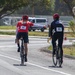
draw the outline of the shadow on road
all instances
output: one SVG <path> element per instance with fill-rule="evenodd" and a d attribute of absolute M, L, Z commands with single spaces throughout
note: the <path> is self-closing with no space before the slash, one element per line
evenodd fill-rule
<path fill-rule="evenodd" d="M 53 66 L 49 66 L 47 67 L 54 68 L 62 68 L 62 65 L 61 67 L 57 66 L 55 66 L 51 65 Z"/>
<path fill-rule="evenodd" d="M 27 66 L 25 63 L 24 65 L 18 64 L 12 64 L 15 66 Z"/>

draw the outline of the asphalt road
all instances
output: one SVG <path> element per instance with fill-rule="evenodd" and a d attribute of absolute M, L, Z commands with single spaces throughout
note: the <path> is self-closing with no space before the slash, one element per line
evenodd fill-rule
<path fill-rule="evenodd" d="M 75 60 L 73 59 L 65 58 L 64 56 L 64 62 L 62 66 L 62 68 L 57 67 L 53 67 L 52 57 L 51 57 L 52 55 L 48 53 L 42 52 L 41 49 L 43 47 L 49 46 L 48 42 L 47 44 L 47 40 L 48 39 L 44 38 L 38 37 L 40 38 L 33 37 L 29 37 L 30 43 L 29 41 L 28 48 L 29 46 L 28 58 L 28 62 L 24 64 L 26 64 L 26 66 L 24 65 L 25 66 L 20 66 L 20 56 L 18 52 L 17 51 L 17 46 L 14 41 L 15 37 L 16 36 L 0 36 L 0 75 L 75 75 Z M 63 43 L 66 44 L 66 43 L 69 44 L 67 40 L 66 42 Z"/>

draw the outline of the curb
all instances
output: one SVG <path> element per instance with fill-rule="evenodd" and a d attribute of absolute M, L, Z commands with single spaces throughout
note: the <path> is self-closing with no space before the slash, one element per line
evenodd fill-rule
<path fill-rule="evenodd" d="M 48 50 L 48 47 L 45 47 L 41 48 L 41 51 L 48 52 L 46 53 L 51 53 L 52 55 L 52 51 Z M 70 55 L 62 55 L 65 57 L 71 59 L 75 59 L 75 57 Z"/>

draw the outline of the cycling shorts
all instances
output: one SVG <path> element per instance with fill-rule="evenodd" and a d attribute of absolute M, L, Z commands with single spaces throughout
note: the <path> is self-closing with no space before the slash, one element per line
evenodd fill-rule
<path fill-rule="evenodd" d="M 28 33 L 24 32 L 18 32 L 16 37 L 17 39 L 21 39 L 23 36 L 24 42 L 24 43 L 28 43 L 29 42 L 28 37 Z"/>

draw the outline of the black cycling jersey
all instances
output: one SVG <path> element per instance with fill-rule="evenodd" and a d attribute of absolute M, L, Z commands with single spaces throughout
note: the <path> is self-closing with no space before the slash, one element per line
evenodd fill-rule
<path fill-rule="evenodd" d="M 49 37 L 52 36 L 50 37 L 55 36 L 61 37 L 59 36 L 63 37 L 64 31 L 64 27 L 62 23 L 58 20 L 54 20 L 51 24 L 50 28 L 49 29 Z"/>

